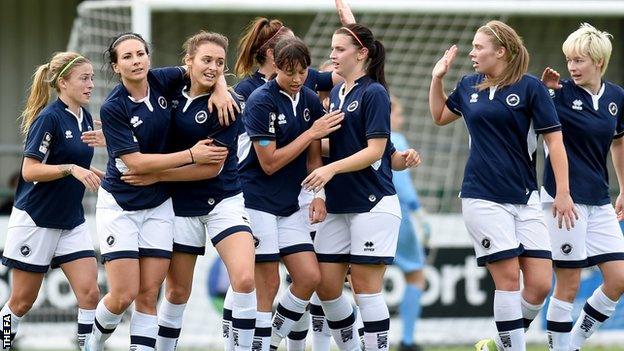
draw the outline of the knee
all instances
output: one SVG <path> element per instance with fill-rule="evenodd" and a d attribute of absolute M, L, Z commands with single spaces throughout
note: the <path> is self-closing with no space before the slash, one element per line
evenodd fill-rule
<path fill-rule="evenodd" d="M 306 275 L 302 275 L 301 278 L 293 282 L 294 283 L 302 286 L 305 290 L 313 292 L 318 288 L 321 282 L 321 275 L 319 270 L 312 270 L 304 274 Z"/>
<path fill-rule="evenodd" d="M 167 285 L 166 292 L 165 296 L 168 301 L 173 304 L 185 304 L 189 299 L 191 292 L 191 286 L 174 285 L 170 285 L 168 281 Z"/>
<path fill-rule="evenodd" d="M 94 285 L 84 289 L 75 292 L 78 303 L 79 306 L 83 306 L 87 308 L 95 308 L 99 300 L 100 294 L 99 288 L 96 283 Z"/>
<path fill-rule="evenodd" d="M 143 307 L 140 311 L 152 311 L 152 309 L 155 311 L 158 301 L 158 294 L 160 290 L 160 286 L 152 287 L 141 289 L 136 297 L 136 305 Z"/>
<path fill-rule="evenodd" d="M 254 277 L 253 272 L 248 272 L 231 277 L 231 285 L 233 290 L 237 292 L 244 293 L 248 293 L 252 292 L 255 288 L 255 281 Z M 279 279 L 276 279 L 276 283 L 271 286 L 272 291 L 277 291 L 279 288 Z"/>
<path fill-rule="evenodd" d="M 23 316 L 30 311 L 33 305 L 34 301 L 29 301 L 25 299 L 11 299 L 9 303 L 9 306 L 11 310 L 15 315 L 19 316 Z"/>
<path fill-rule="evenodd" d="M 614 275 L 604 276 L 603 289 L 611 295 L 620 296 L 624 293 L 624 272 L 622 272 Z"/>
<path fill-rule="evenodd" d="M 526 284 L 524 287 L 525 296 L 532 301 L 528 301 L 536 304 L 543 302 L 549 293 L 552 287 L 552 283 L 551 279 L 544 279 L 537 281 L 531 281 L 530 284 Z M 575 295 L 578 285 L 575 287 L 573 287 Z"/>
<path fill-rule="evenodd" d="M 112 292 L 110 293 L 107 299 L 107 307 L 114 313 L 118 314 L 124 311 L 136 300 L 138 293 L 137 291 L 133 291 L 127 290 L 128 291 Z"/>

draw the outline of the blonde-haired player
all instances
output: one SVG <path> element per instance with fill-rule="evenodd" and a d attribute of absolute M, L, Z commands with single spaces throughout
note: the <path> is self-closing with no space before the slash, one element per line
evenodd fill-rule
<path fill-rule="evenodd" d="M 584 22 L 579 28 L 568 36 L 562 46 L 571 78 L 559 82 L 559 73 L 549 68 L 545 70 L 542 79 L 551 89 L 551 94 L 562 126 L 563 138 L 570 164 L 570 191 L 580 217 L 574 229 L 570 232 L 561 230 L 549 214 L 555 192 L 552 169 L 546 161 L 542 199 L 551 242 L 556 278 L 556 285 L 547 311 L 547 327 L 550 350 L 579 350 L 584 342 L 614 311 L 620 297 L 624 291 L 624 240 L 617 220 L 624 218 L 624 138 L 624 116 L 622 112 L 624 103 L 624 89 L 603 79 L 612 51 L 610 35 Z M 579 318 L 573 326 L 572 315 L 572 303 L 576 296 L 580 282 L 581 268 L 596 265 L 600 268 L 604 281 L 586 302 Z M 620 189 L 614 208 L 609 197 L 607 158 L 610 149 Z"/>

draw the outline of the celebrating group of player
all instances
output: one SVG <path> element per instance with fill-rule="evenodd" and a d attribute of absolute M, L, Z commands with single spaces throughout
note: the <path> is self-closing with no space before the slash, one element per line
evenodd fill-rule
<path fill-rule="evenodd" d="M 26 141 L 21 176 L 7 234 L 3 263 L 12 268 L 11 296 L 0 312 L 10 316 L 12 336 L 35 300 L 48 267 L 61 267 L 78 299 L 78 339 L 83 350 L 101 350 L 131 303 L 135 303 L 130 324 L 130 350 L 174 350 L 181 332 L 183 312 L 190 295 L 195 263 L 209 238 L 227 268 L 231 286 L 226 295 L 223 318 L 225 350 L 276 350 L 283 339 L 290 336 L 289 349 L 298 350 L 297 324 L 308 323 L 306 312 L 323 317 L 313 349 L 328 350 L 330 333 L 340 350 L 361 350 L 356 319 L 362 320 L 365 350 L 388 350 L 389 312 L 381 293 L 386 265 L 393 263 L 402 213 L 392 180 L 392 171 L 417 166 L 421 157 L 412 149 L 397 151 L 389 140 L 391 106 L 384 75 L 385 49 L 368 28 L 356 23 L 347 7 L 336 1 L 343 25 L 333 33 L 330 56 L 334 72 L 312 70 L 309 48 L 280 21 L 257 18 L 241 38 L 235 72 L 243 78 L 230 93 L 224 80 L 228 39 L 221 34 L 201 31 L 184 42 L 183 66 L 151 69 L 148 43 L 137 33 L 124 33 L 113 38 L 106 54 L 119 81 L 100 109 L 102 132 L 96 131 L 87 106 L 93 86 L 93 67 L 88 59 L 74 52 L 59 53 L 37 69 L 22 121 Z M 575 350 L 611 315 L 624 288 L 624 241 L 616 219 L 623 216 L 624 198 L 618 197 L 614 210 L 609 198 L 606 159 L 610 147 L 621 190 L 624 183 L 624 90 L 602 79 L 612 50 L 608 35 L 584 23 L 562 46 L 572 79 L 559 82 L 559 74 L 547 68 L 540 80 L 526 74 L 529 56 L 518 34 L 506 24 L 493 20 L 476 31 L 470 56 L 477 74 L 464 76 L 450 96 L 444 94 L 442 81 L 458 51 L 453 45 L 434 67 L 429 102 L 435 124 L 445 125 L 463 116 L 472 139 L 461 194 L 464 217 L 480 264 L 487 267 L 495 281 L 494 314 L 498 335 L 476 345 L 481 350 L 525 350 L 524 332 L 540 310 L 551 287 L 553 261 L 557 283 L 546 314 L 550 350 Z M 96 215 L 99 246 L 108 282 L 109 292 L 99 300 L 95 252 L 86 227 L 81 203 L 85 189 L 98 192 Z M 580 268 L 598 264 L 605 283 L 593 293 L 574 327 L 571 312 L 580 278 Z M 548 148 L 543 190 L 538 193 L 535 165 L 536 133 L 542 134 Z M 279 285 L 278 263 L 281 259 L 293 280 L 271 313 Z M 94 147 L 106 144 L 109 158 L 105 173 L 90 166 Z M 358 311 L 341 292 L 348 269 Z M 325 108 L 316 91 L 331 91 Z M 159 307 L 156 300 L 164 281 L 166 294 Z M 48 104 L 52 88 L 59 98 Z"/>

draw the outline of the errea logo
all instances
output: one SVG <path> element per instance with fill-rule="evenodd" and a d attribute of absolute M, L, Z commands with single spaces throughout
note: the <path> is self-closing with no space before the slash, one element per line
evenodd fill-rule
<path fill-rule="evenodd" d="M 584 103 L 581 100 L 577 99 L 572 102 L 572 109 L 580 111 L 583 110 L 582 104 Z"/>
<path fill-rule="evenodd" d="M 133 116 L 130 120 L 130 124 L 135 128 L 142 124 L 144 122 L 137 116 Z"/>
<path fill-rule="evenodd" d="M 71 130 L 67 130 L 66 132 L 65 130 L 65 138 L 68 139 L 73 138 L 72 132 Z"/>
<path fill-rule="evenodd" d="M 472 103 L 476 103 L 478 100 L 478 93 L 472 93 L 470 97 L 470 101 L 468 102 Z"/>

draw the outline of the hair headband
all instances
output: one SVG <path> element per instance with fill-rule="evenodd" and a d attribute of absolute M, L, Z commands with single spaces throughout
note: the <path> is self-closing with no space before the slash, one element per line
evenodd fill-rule
<path fill-rule="evenodd" d="M 486 29 L 487 28 L 492 32 L 502 45 L 504 45 L 503 41 L 502 40 L 499 36 L 489 25 L 485 25 Z"/>
<path fill-rule="evenodd" d="M 353 31 L 346 27 L 343 27 L 341 28 L 349 32 L 357 41 L 360 45 L 360 46 L 365 47 L 364 45 L 358 37 Z"/>
<path fill-rule="evenodd" d="M 76 57 L 68 63 L 67 63 L 56 77 L 54 80 L 54 82 L 58 81 L 59 78 L 77 61 L 84 58 L 84 57 L 80 55 Z"/>

